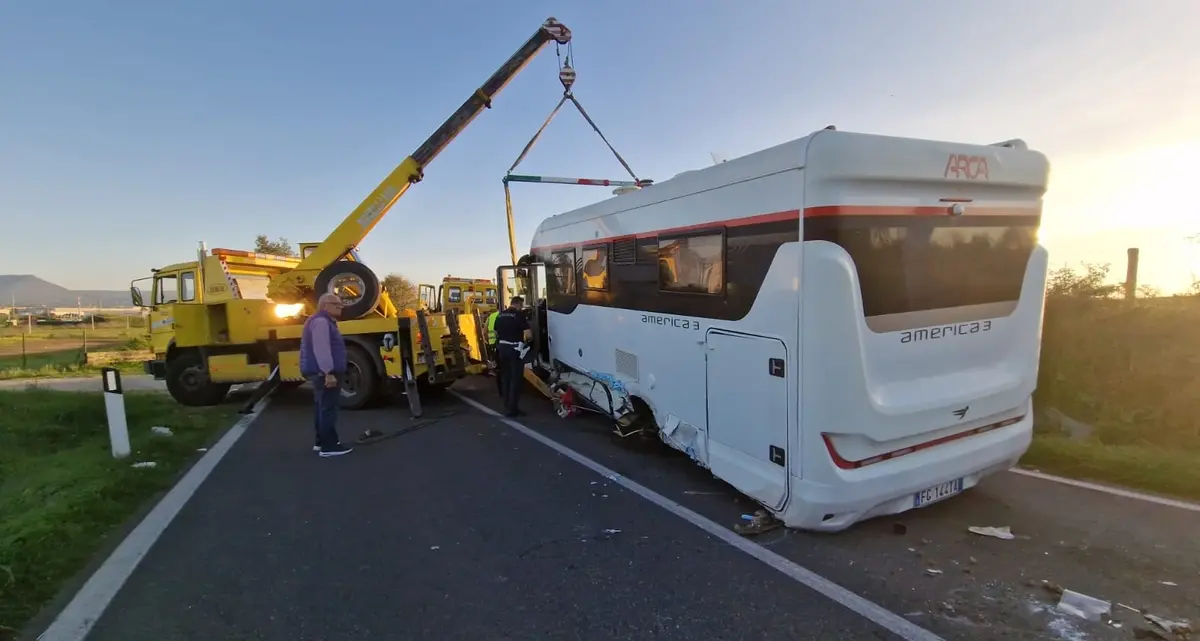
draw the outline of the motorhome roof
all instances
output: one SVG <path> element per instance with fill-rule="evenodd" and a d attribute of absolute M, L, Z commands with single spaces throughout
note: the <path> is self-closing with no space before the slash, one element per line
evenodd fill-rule
<path fill-rule="evenodd" d="M 907 154 L 918 148 L 914 143 L 920 143 L 921 153 L 941 153 L 948 145 L 957 148 L 983 147 L 1004 148 L 1031 154 L 1023 141 L 1015 139 L 991 144 L 923 139 L 822 129 L 803 137 L 711 166 L 682 172 L 672 178 L 628 194 L 611 197 L 597 203 L 547 218 L 537 228 L 535 235 L 581 222 L 643 207 L 767 175 L 803 168 L 814 140 L 819 136 L 820 157 L 829 159 L 820 173 L 828 180 L 861 173 L 909 174 L 908 166 L 896 166 L 894 153 Z M 1044 187 L 1046 180 L 1046 161 L 1044 157 L 1028 156 L 1029 160 L 1007 165 L 1005 183 Z M 892 155 L 875 153 L 880 143 L 892 151 Z"/>
<path fill-rule="evenodd" d="M 682 172 L 667 180 L 649 186 L 632 193 L 611 197 L 597 203 L 547 218 L 539 227 L 538 231 L 553 229 L 622 211 L 633 209 L 684 196 L 702 190 L 726 185 L 761 176 L 763 166 L 774 167 L 778 172 L 802 167 L 805 155 L 803 150 L 814 135 L 836 132 L 822 130 L 801 138 L 790 141 L 711 166 Z"/>

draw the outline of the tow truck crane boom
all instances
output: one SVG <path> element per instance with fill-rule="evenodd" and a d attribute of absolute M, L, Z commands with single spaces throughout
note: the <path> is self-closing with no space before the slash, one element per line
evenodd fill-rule
<path fill-rule="evenodd" d="M 537 32 L 494 73 L 431 135 L 411 155 L 406 158 L 309 254 L 293 269 L 274 277 L 268 287 L 268 296 L 277 303 L 302 303 L 310 297 L 322 272 L 339 261 L 357 246 L 412 184 L 421 181 L 425 167 L 486 108 L 490 108 L 492 99 L 550 42 L 565 44 L 570 43 L 571 31 L 551 16 L 540 26 Z"/>

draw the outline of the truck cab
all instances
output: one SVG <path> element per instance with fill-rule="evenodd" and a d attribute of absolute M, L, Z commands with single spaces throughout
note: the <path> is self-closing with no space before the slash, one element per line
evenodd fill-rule
<path fill-rule="evenodd" d="M 489 279 L 474 279 L 448 275 L 436 289 L 434 285 L 424 284 L 419 285 L 419 298 L 423 306 L 432 311 L 462 313 L 477 310 L 486 316 L 498 308 L 497 288 L 494 281 Z"/>
<path fill-rule="evenodd" d="M 144 368 L 147 373 L 160 377 L 165 374 L 165 360 L 159 360 L 160 356 L 165 356 L 174 339 L 174 306 L 181 302 L 198 303 L 203 301 L 203 297 L 197 286 L 198 263 L 193 261 L 169 265 L 152 271 L 152 276 L 132 281 L 130 288 L 132 303 L 136 306 L 149 309 L 147 328 L 155 360 L 146 362 Z"/>

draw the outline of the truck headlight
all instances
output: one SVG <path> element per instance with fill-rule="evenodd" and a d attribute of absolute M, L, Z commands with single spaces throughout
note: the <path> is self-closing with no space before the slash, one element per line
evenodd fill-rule
<path fill-rule="evenodd" d="M 302 312 L 304 308 L 304 303 L 298 303 L 296 304 L 276 304 L 274 308 L 274 313 L 276 317 L 282 319 L 294 317 Z"/>

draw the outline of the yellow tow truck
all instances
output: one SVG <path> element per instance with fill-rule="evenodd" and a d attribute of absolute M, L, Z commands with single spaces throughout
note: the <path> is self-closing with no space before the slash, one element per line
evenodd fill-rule
<path fill-rule="evenodd" d="M 360 258 L 356 248 L 411 185 L 422 180 L 425 168 L 492 100 L 538 52 L 550 43 L 569 44 L 571 30 L 551 17 L 424 142 L 403 161 L 321 242 L 302 245 L 299 258 L 285 258 L 237 250 L 200 248 L 197 259 L 152 270 L 153 276 L 131 282 L 133 304 L 149 308 L 154 359 L 145 363 L 146 372 L 166 381 L 171 396 L 182 404 L 196 406 L 219 404 L 233 384 L 261 382 L 255 400 L 282 383 L 300 383 L 299 346 L 303 323 L 321 294 L 335 292 L 347 302 L 338 325 L 347 342 L 348 370 L 342 388 L 341 407 L 359 410 L 377 397 L 388 380 L 401 383 L 413 414 L 420 415 L 420 394 L 439 391 L 458 379 L 486 369 L 483 318 L 479 309 L 453 308 L 436 312 L 422 308 L 398 310 L 382 287 L 380 279 Z M 150 299 L 142 293 L 139 280 L 150 280 Z"/>
<path fill-rule="evenodd" d="M 418 285 L 418 296 L 422 304 L 431 311 L 440 312 L 454 311 L 462 313 L 475 308 L 486 316 L 497 309 L 497 290 L 495 282 L 490 279 L 476 279 L 447 275 L 440 285 L 422 284 Z"/>

